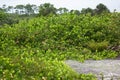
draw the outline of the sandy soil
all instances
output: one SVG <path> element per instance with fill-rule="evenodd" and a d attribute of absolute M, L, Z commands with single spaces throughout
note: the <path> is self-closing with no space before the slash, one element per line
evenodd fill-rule
<path fill-rule="evenodd" d="M 95 74 L 98 79 L 99 80 L 103 80 L 101 78 L 103 75 L 104 79 L 105 80 L 111 80 L 112 77 L 113 79 L 114 80 L 120 80 L 120 57 L 117 58 L 112 60 L 96 60 L 98 61 L 94 60 L 87 60 L 83 63 L 77 61 L 69 60 L 65 61 L 65 63 L 71 67 L 76 71 L 81 74 L 86 74 L 90 73 Z"/>

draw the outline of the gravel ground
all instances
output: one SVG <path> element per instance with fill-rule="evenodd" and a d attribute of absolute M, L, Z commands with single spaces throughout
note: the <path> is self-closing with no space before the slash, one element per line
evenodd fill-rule
<path fill-rule="evenodd" d="M 94 60 L 87 60 L 83 63 L 81 63 L 77 61 L 72 60 L 68 60 L 64 62 L 71 67 L 76 71 L 81 74 L 86 74 L 90 73 L 95 74 L 98 79 L 99 80 L 103 80 L 101 78 L 103 74 L 104 80 L 120 80 L 120 60 L 96 60 L 98 61 Z M 114 79 L 111 79 L 112 78 Z"/>

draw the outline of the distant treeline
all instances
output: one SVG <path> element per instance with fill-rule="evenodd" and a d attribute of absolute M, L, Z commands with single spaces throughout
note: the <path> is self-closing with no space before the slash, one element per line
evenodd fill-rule
<path fill-rule="evenodd" d="M 17 23 L 21 20 L 26 19 L 26 20 L 30 19 L 34 17 L 47 16 L 59 15 L 64 14 L 73 14 L 78 15 L 85 14 L 83 15 L 89 14 L 93 16 L 96 15 L 100 15 L 102 13 L 111 13 L 109 9 L 108 10 L 107 6 L 101 3 L 97 5 L 95 9 L 89 8 L 90 7 L 86 8 L 82 8 L 82 10 L 70 10 L 64 7 L 57 8 L 53 6 L 55 5 L 49 3 L 45 3 L 43 4 L 42 4 L 39 6 L 32 4 L 27 4 L 25 5 L 21 4 L 14 6 L 8 6 L 4 4 L 4 6 L 3 4 L 1 8 L 0 6 L 0 26 L 6 24 L 13 25 L 11 24 Z"/>
<path fill-rule="evenodd" d="M 58 8 L 58 9 L 53 6 L 55 5 L 48 3 L 43 3 L 45 4 L 40 4 L 42 5 L 38 6 L 34 4 L 27 4 L 25 5 L 21 4 L 14 6 L 8 6 L 4 4 L 4 6 L 3 4 L 1 8 L 0 6 L 0 11 L 3 11 L 7 13 L 13 13 L 21 15 L 24 14 L 30 15 L 33 14 L 38 14 L 38 12 L 40 16 L 41 15 L 45 16 L 49 14 L 57 14 L 70 13 L 74 13 L 78 15 L 81 14 L 91 13 L 92 14 L 97 14 L 95 13 L 99 14 L 103 12 L 110 12 L 110 11 L 107 7 L 107 6 L 101 3 L 97 5 L 95 9 L 89 8 L 90 7 L 86 8 L 82 8 L 82 10 L 81 11 L 77 10 L 68 10 L 67 8 L 63 7 Z"/>

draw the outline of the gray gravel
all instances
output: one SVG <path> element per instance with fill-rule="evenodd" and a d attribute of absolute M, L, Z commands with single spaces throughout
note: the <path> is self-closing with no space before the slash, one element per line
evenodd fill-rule
<path fill-rule="evenodd" d="M 103 74 L 104 80 L 111 80 L 112 77 L 113 79 L 114 80 L 120 80 L 120 60 L 96 60 L 98 61 L 92 60 L 87 60 L 83 63 L 81 63 L 77 61 L 72 60 L 68 60 L 64 62 L 71 67 L 76 71 L 81 74 L 86 74 L 90 73 L 95 74 L 98 79 L 99 80 L 103 80 L 101 78 Z"/>

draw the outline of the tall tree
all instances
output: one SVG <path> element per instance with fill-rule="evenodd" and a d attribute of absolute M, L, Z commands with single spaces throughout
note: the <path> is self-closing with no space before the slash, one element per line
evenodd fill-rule
<path fill-rule="evenodd" d="M 21 5 L 16 5 L 15 9 L 18 9 L 16 11 L 20 12 L 19 13 L 19 14 L 23 14 L 24 13 L 23 8 L 24 10 L 24 5 L 20 4 Z"/>
<path fill-rule="evenodd" d="M 8 6 L 7 8 L 7 12 L 8 11 L 11 13 L 13 13 L 13 6 Z"/>
<path fill-rule="evenodd" d="M 39 10 L 38 6 L 33 4 L 32 7 L 33 12 L 34 14 L 39 12 Z"/>
<path fill-rule="evenodd" d="M 109 12 L 111 11 L 107 8 L 108 7 L 103 4 L 101 3 L 97 5 L 95 11 L 96 9 L 96 13 L 99 14 L 103 13 L 104 12 Z"/>
<path fill-rule="evenodd" d="M 25 5 L 26 13 L 27 14 L 29 15 L 34 13 L 34 9 L 33 11 L 32 6 L 34 5 L 29 4 Z"/>
<path fill-rule="evenodd" d="M 4 5 L 3 3 L 2 8 L 5 13 L 7 11 L 6 8 L 7 7 L 5 3 Z"/>
<path fill-rule="evenodd" d="M 56 14 L 57 9 L 51 4 L 50 3 L 47 3 L 40 5 L 39 9 L 39 13 L 40 17 L 41 15 L 46 16 L 50 14 Z"/>

